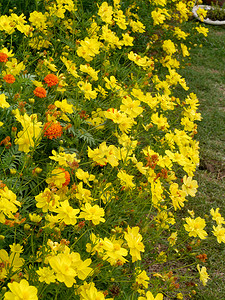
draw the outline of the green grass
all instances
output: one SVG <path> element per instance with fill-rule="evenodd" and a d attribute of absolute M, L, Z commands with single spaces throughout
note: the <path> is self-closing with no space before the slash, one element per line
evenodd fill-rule
<path fill-rule="evenodd" d="M 225 26 L 206 26 L 209 30 L 208 37 L 203 40 L 202 47 L 196 47 L 191 50 L 191 54 L 190 65 L 180 71 L 181 75 L 186 79 L 187 84 L 190 88 L 190 91 L 197 94 L 200 104 L 199 110 L 203 119 L 198 125 L 198 131 L 197 138 L 200 143 L 200 165 L 195 177 L 198 181 L 199 189 L 195 198 L 191 199 L 189 203 L 190 209 L 194 209 L 196 215 L 204 217 L 211 222 L 210 209 L 219 207 L 221 215 L 225 216 L 225 114 Z M 199 284 L 197 294 L 192 298 L 206 300 L 225 299 L 225 247 L 223 243 L 219 244 L 209 239 L 204 243 L 205 252 L 208 255 L 207 270 L 211 278 L 205 287 Z M 192 25 L 198 25 L 196 21 L 191 21 Z M 207 231 L 210 232 L 212 226 L 210 226 Z"/>

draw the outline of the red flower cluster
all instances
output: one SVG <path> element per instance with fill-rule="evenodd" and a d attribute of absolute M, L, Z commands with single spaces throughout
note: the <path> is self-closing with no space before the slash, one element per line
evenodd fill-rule
<path fill-rule="evenodd" d="M 33 90 L 34 95 L 40 98 L 45 98 L 47 94 L 46 90 L 42 87 L 36 87 L 34 91 Z"/>
<path fill-rule="evenodd" d="M 62 133 L 63 133 L 63 129 L 59 122 L 53 123 L 55 122 L 47 122 L 44 127 L 44 136 L 45 136 L 49 139 L 58 138 L 56 137 L 61 137 Z"/>
<path fill-rule="evenodd" d="M 49 88 L 50 87 L 57 85 L 59 81 L 57 76 L 53 74 L 48 74 L 44 79 L 44 80 L 47 84 Z"/>
<path fill-rule="evenodd" d="M 3 78 L 4 81 L 5 79 L 5 82 L 10 83 L 14 83 L 15 81 L 15 77 L 11 74 L 6 74 Z"/>
<path fill-rule="evenodd" d="M 0 52 L 0 62 L 7 62 L 8 60 L 8 55 L 2 52 Z"/>

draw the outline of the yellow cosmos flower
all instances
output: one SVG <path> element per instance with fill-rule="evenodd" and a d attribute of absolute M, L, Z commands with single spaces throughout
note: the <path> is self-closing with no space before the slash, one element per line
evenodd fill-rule
<path fill-rule="evenodd" d="M 81 212 L 79 217 L 82 218 L 84 218 L 86 220 L 93 221 L 91 222 L 95 225 L 97 225 L 101 222 L 105 222 L 105 219 L 103 218 L 105 214 L 104 209 L 99 207 L 98 205 L 91 206 L 89 203 L 86 203 L 84 207 L 81 208 L 82 212 Z"/>
<path fill-rule="evenodd" d="M 72 287 L 72 286 L 76 281 L 75 282 L 75 277 L 77 274 L 75 270 L 72 266 L 72 260 L 70 256 L 67 254 L 61 253 L 56 256 L 50 257 L 49 259 L 49 263 L 51 267 L 55 273 L 56 274 L 56 278 L 59 282 L 63 282 L 68 287 Z"/>
<path fill-rule="evenodd" d="M 175 53 L 176 51 L 176 49 L 174 43 L 170 40 L 166 40 L 163 42 L 163 46 L 162 46 L 164 51 L 169 55 L 171 55 Z"/>
<path fill-rule="evenodd" d="M 27 280 L 23 279 L 19 282 L 19 283 L 15 281 L 11 283 L 8 283 L 8 288 L 9 286 L 10 291 L 5 293 L 5 295 L 4 299 L 7 300 L 17 299 L 18 300 L 38 300 L 37 293 L 38 291 L 36 287 L 32 286 L 30 286 Z"/>
<path fill-rule="evenodd" d="M 222 243 L 221 242 L 225 243 L 225 228 L 220 225 L 216 226 L 218 227 L 213 226 L 214 231 L 213 232 L 214 236 L 218 237 L 217 238 L 218 243 Z"/>
<path fill-rule="evenodd" d="M 125 171 L 121 170 L 117 175 L 118 179 L 119 178 L 122 185 L 126 187 L 124 188 L 131 189 L 135 187 L 135 185 L 132 181 L 134 177 L 134 176 L 127 174 Z"/>
<path fill-rule="evenodd" d="M 80 297 L 80 300 L 89 300 L 93 299 L 100 300 L 104 300 L 105 298 L 103 292 L 97 290 L 95 286 L 94 282 L 89 283 L 89 284 L 85 282 L 84 285 L 80 286 L 77 291 L 76 294 L 78 293 Z"/>
<path fill-rule="evenodd" d="M 201 26 L 197 27 L 196 26 L 196 30 L 201 34 L 202 34 L 206 37 L 207 37 L 209 29 L 205 27 Z"/>
<path fill-rule="evenodd" d="M 197 270 L 199 271 L 200 276 L 200 280 L 204 286 L 205 286 L 209 278 L 209 275 L 207 274 L 206 267 L 202 267 L 201 270 L 199 264 L 197 266 Z"/>
<path fill-rule="evenodd" d="M 107 2 L 103 2 L 99 8 L 98 13 L 98 14 L 101 18 L 103 22 L 110 24 L 112 23 L 113 7 L 108 5 L 108 3 Z"/>
<path fill-rule="evenodd" d="M 183 182 L 182 189 L 186 194 L 186 195 L 190 195 L 190 196 L 194 197 L 197 191 L 198 185 L 196 180 L 192 180 L 192 177 L 187 177 L 186 174 L 183 178 Z"/>
<path fill-rule="evenodd" d="M 140 271 L 142 272 L 138 271 L 141 272 L 137 275 L 135 280 L 137 284 L 141 286 L 141 284 L 144 288 L 148 288 L 148 284 L 150 279 L 149 278 L 146 272 L 147 271 Z"/>
<path fill-rule="evenodd" d="M 216 221 L 217 225 L 220 225 L 225 224 L 225 220 L 224 219 L 219 212 L 219 208 L 216 208 L 216 210 L 213 209 L 213 207 L 210 211 L 211 216 L 212 214 L 212 219 Z"/>
<path fill-rule="evenodd" d="M 62 112 L 72 114 L 73 112 L 73 105 L 68 103 L 66 99 L 62 100 L 61 102 L 59 101 L 55 101 L 55 103 L 54 103 L 56 107 L 60 108 Z"/>
<path fill-rule="evenodd" d="M 145 296 L 146 297 L 139 297 L 138 300 L 163 300 L 163 294 L 159 293 L 155 296 L 157 297 L 154 297 L 152 293 L 149 291 L 148 291 Z"/>
<path fill-rule="evenodd" d="M 22 248 L 24 247 L 19 244 L 12 243 L 14 244 L 10 245 L 11 254 L 12 253 L 19 253 L 19 254 L 23 252 L 24 249 Z"/>
<path fill-rule="evenodd" d="M 40 268 L 36 271 L 39 277 L 40 278 L 38 278 L 40 282 L 45 282 L 47 284 L 54 283 L 56 279 L 56 276 L 54 275 L 54 271 L 48 267 L 42 267 L 44 268 Z"/>
<path fill-rule="evenodd" d="M 54 210 L 58 213 L 58 218 L 62 220 L 66 225 L 75 225 L 77 221 L 77 215 L 80 211 L 80 209 L 74 209 L 74 208 L 70 206 L 68 200 L 66 200 L 60 203 L 60 207 Z"/>
<path fill-rule="evenodd" d="M 10 105 L 6 100 L 5 94 L 0 94 L 0 107 L 2 108 L 6 108 L 10 107 Z"/>
<path fill-rule="evenodd" d="M 207 232 L 204 230 L 203 229 L 206 225 L 205 220 L 200 217 L 195 218 L 197 219 L 193 219 L 189 217 L 187 218 L 185 218 L 185 220 L 187 223 L 188 224 L 184 224 L 185 230 L 189 232 L 189 236 L 197 237 L 197 236 L 201 239 L 205 239 L 207 235 Z"/>
<path fill-rule="evenodd" d="M 127 230 L 127 234 L 125 231 L 124 237 L 128 244 L 128 246 L 130 249 L 130 253 L 132 257 L 132 262 L 134 262 L 138 260 L 141 260 L 141 257 L 140 252 L 144 252 L 144 245 L 142 242 L 142 237 L 140 233 L 139 232 L 139 227 L 137 226 L 131 228 L 128 226 Z"/>

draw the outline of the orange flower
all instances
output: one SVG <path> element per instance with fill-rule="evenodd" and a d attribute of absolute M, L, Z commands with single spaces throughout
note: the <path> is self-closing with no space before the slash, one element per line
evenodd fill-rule
<path fill-rule="evenodd" d="M 15 77 L 14 76 L 10 74 L 6 74 L 3 78 L 4 81 L 5 79 L 5 83 L 6 82 L 10 84 L 10 83 L 14 83 L 15 81 Z"/>
<path fill-rule="evenodd" d="M 63 187 L 68 185 L 70 182 L 70 175 L 68 171 L 67 171 L 63 168 L 58 168 L 61 169 L 64 173 L 65 177 L 65 181 L 62 185 Z"/>
<path fill-rule="evenodd" d="M 45 98 L 47 94 L 46 90 L 42 87 L 36 87 L 34 91 L 33 92 L 35 95 L 36 96 L 40 98 Z"/>
<path fill-rule="evenodd" d="M 56 75 L 52 74 L 48 74 L 44 79 L 44 80 L 47 84 L 49 88 L 50 87 L 57 85 L 59 81 Z"/>
<path fill-rule="evenodd" d="M 0 52 L 0 62 L 7 62 L 8 60 L 8 55 L 2 52 Z"/>
<path fill-rule="evenodd" d="M 57 138 L 57 137 L 61 137 L 62 133 L 63 133 L 63 129 L 59 122 L 54 123 L 52 122 L 47 122 L 44 127 L 44 136 L 45 136 L 50 139 Z"/>

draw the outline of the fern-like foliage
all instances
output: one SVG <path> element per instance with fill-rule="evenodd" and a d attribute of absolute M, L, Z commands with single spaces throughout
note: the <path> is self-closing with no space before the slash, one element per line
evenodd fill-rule
<path fill-rule="evenodd" d="M 88 131 L 83 128 L 80 128 L 77 133 L 77 137 L 80 139 L 84 140 L 89 146 L 94 146 L 95 144 L 95 140 L 93 136 Z"/>
<path fill-rule="evenodd" d="M 4 154 L 1 154 L 0 161 L 0 173 L 6 173 L 8 170 L 13 169 L 18 169 L 18 167 L 23 161 L 24 154 L 20 151 L 18 151 L 17 147 L 13 147 L 1 152 Z"/>

